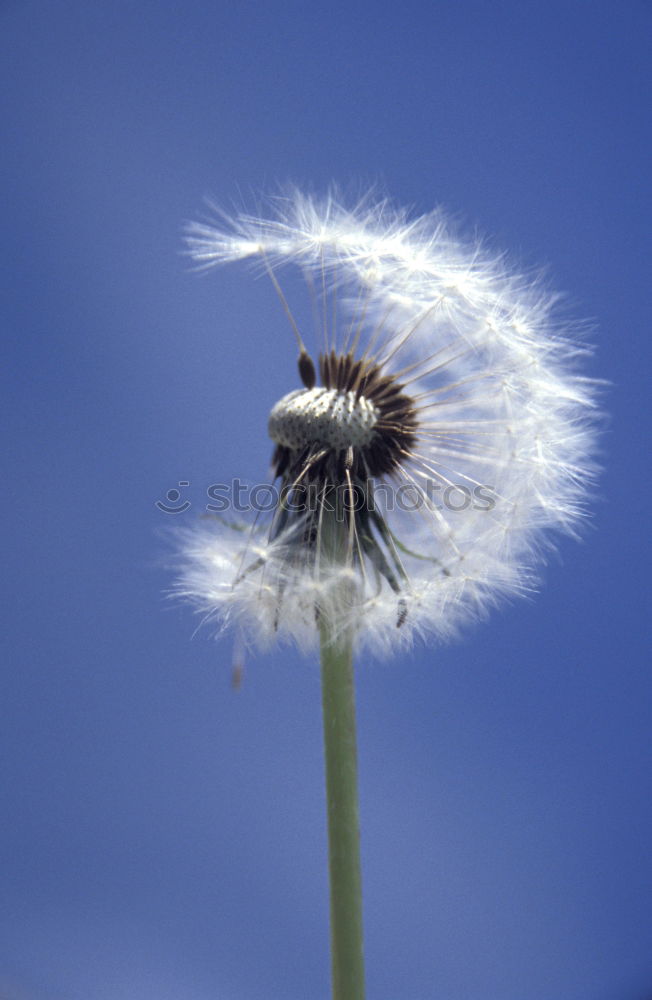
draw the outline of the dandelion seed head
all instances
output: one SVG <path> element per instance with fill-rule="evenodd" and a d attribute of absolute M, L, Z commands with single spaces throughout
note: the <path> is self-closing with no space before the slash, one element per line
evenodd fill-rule
<path fill-rule="evenodd" d="M 270 436 L 277 444 L 299 452 L 312 446 L 322 445 L 337 451 L 344 451 L 350 447 L 363 448 L 371 444 L 380 412 L 371 401 L 350 391 L 342 392 L 334 389 L 314 388 L 293 391 L 282 398 L 272 409 L 268 427 Z"/>
<path fill-rule="evenodd" d="M 504 256 L 490 256 L 478 242 L 464 243 L 452 233 L 441 211 L 417 221 L 370 198 L 349 209 L 333 195 L 320 200 L 296 192 L 276 202 L 268 219 L 241 215 L 222 226 L 195 223 L 188 231 L 189 252 L 201 267 L 250 258 L 270 274 L 299 346 L 299 379 L 271 409 L 268 429 L 275 446 L 271 463 L 281 499 L 267 524 L 259 518 L 245 531 L 218 522 L 184 537 L 184 569 L 177 589 L 222 630 L 234 626 L 257 645 L 285 638 L 307 648 L 317 642 L 319 618 L 326 614 L 335 629 L 353 630 L 357 644 L 383 652 L 422 637 L 448 638 L 468 621 L 480 618 L 507 596 L 531 593 L 555 531 L 577 532 L 594 468 L 594 386 L 575 371 L 586 349 L 555 320 L 555 297 L 545 292 L 540 281 L 510 273 Z M 277 277 L 283 264 L 297 267 L 317 296 L 317 329 L 299 329 Z"/>

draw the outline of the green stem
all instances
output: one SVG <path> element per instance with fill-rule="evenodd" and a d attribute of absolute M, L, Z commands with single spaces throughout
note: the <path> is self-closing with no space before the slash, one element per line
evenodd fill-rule
<path fill-rule="evenodd" d="M 364 1000 L 364 975 L 362 933 L 362 909 L 355 706 L 351 635 L 334 640 L 326 623 L 321 625 L 321 668 L 329 847 L 332 990 L 333 1000 Z"/>

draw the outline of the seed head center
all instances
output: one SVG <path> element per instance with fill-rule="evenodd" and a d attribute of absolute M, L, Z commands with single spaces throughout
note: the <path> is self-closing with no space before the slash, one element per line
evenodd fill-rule
<path fill-rule="evenodd" d="M 325 447 L 337 452 L 345 450 L 350 447 L 363 448 L 370 445 L 379 416 L 379 411 L 373 402 L 354 392 L 323 388 L 296 390 L 283 397 L 272 409 L 269 420 L 269 435 L 276 443 L 293 451 L 301 451 L 312 445 Z"/>

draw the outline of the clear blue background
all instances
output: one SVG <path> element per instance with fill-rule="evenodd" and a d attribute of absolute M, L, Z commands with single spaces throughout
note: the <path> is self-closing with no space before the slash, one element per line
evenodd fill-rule
<path fill-rule="evenodd" d="M 583 544 L 563 540 L 537 599 L 514 604 L 449 647 L 423 648 L 384 664 L 359 663 L 359 738 L 369 999 L 376 1000 L 648 1000 L 652 995 L 651 677 L 645 645 L 650 485 L 647 464 L 650 320 L 648 187 L 651 8 L 650 2 L 339 2 L 12 2 L 0 4 L 3 391 L 4 609 L 0 995 L 5 1000 L 317 1000 L 328 998 L 327 888 L 318 670 L 294 653 L 249 658 L 241 691 L 230 690 L 231 644 L 196 635 L 190 610 L 165 602 L 168 517 L 154 507 L 182 479 L 193 507 L 174 522 L 199 517 L 209 483 L 267 475 L 266 413 L 295 383 L 295 348 L 271 287 L 237 267 L 200 278 L 180 255 L 182 222 L 202 212 L 202 198 L 255 205 L 257 195 L 289 179 L 322 191 L 332 179 L 359 189 L 373 180 L 420 213 L 440 203 L 528 265 L 547 265 L 552 284 L 568 292 L 570 312 L 597 325 L 591 374 L 611 381 L 600 493 Z"/>

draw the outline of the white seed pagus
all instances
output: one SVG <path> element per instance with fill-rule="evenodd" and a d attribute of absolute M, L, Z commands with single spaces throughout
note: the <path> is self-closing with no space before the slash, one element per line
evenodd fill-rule
<path fill-rule="evenodd" d="M 355 632 L 357 644 L 383 653 L 420 635 L 448 636 L 508 595 L 533 590 L 537 567 L 555 531 L 573 531 L 583 513 L 583 501 L 593 470 L 593 385 L 574 371 L 584 349 L 554 319 L 552 295 L 505 269 L 504 258 L 490 259 L 477 244 L 466 245 L 453 237 L 440 213 L 416 221 L 369 200 L 349 210 L 330 195 L 321 201 L 296 193 L 278 201 L 272 218 L 237 217 L 227 229 L 196 224 L 189 231 L 190 253 L 203 267 L 248 258 L 274 273 L 284 263 L 302 270 L 310 287 L 324 290 L 313 354 L 319 372 L 302 346 L 311 331 L 295 329 L 303 353 L 299 371 L 305 387 L 289 393 L 273 407 L 268 428 L 276 446 L 272 462 L 284 495 L 293 499 L 301 487 L 311 487 L 318 503 L 301 511 L 283 500 L 269 525 L 259 519 L 248 533 L 219 522 L 186 536 L 179 592 L 221 628 L 236 625 L 247 639 L 261 645 L 280 637 L 307 647 L 317 644 L 316 616 L 324 612 Z M 340 515 L 345 525 L 346 550 L 340 561 L 321 558 L 328 517 Z M 347 503 L 357 493 L 355 510 Z"/>
<path fill-rule="evenodd" d="M 378 410 L 370 401 L 363 397 L 356 398 L 355 393 L 319 388 L 292 391 L 281 399 L 273 408 L 270 415 L 268 428 L 271 439 L 278 444 L 293 450 L 301 451 L 312 445 L 322 445 L 337 451 L 345 450 L 351 447 L 363 447 L 370 444 L 378 417 Z"/>

